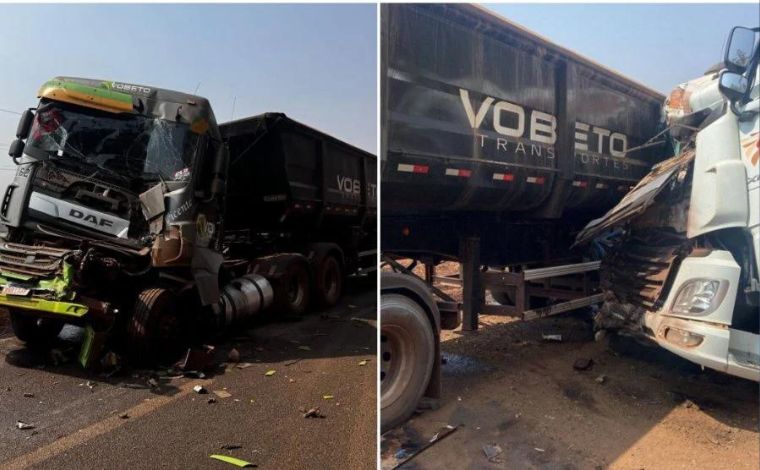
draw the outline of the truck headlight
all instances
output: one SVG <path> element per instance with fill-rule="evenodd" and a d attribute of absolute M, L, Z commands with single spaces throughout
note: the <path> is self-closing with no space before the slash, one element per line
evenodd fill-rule
<path fill-rule="evenodd" d="M 719 280 L 711 279 L 694 279 L 687 282 L 679 289 L 672 307 L 672 312 L 678 314 L 696 316 L 703 316 L 713 311 L 721 302 L 726 290 L 725 283 Z"/>

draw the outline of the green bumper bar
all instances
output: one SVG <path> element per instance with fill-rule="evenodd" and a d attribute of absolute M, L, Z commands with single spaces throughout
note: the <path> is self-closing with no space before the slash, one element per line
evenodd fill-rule
<path fill-rule="evenodd" d="M 82 318 L 89 310 L 87 306 L 69 302 L 57 301 L 28 297 L 0 294 L 0 306 L 30 310 L 41 311 L 73 318 Z"/>

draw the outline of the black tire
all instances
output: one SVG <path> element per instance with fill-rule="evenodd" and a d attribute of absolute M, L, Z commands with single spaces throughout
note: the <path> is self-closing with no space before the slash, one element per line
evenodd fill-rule
<path fill-rule="evenodd" d="M 139 294 L 127 328 L 127 351 L 132 362 L 139 365 L 153 365 L 175 360 L 186 344 L 185 331 L 180 320 L 176 296 L 170 291 L 160 288 L 145 289 Z"/>
<path fill-rule="evenodd" d="M 415 410 L 427 387 L 431 377 L 435 357 L 435 341 L 433 328 L 423 308 L 406 296 L 395 294 L 382 295 L 381 305 L 381 431 L 385 432 L 407 420 Z"/>
<path fill-rule="evenodd" d="M 40 346 L 50 345 L 57 337 L 64 325 L 64 322 L 46 318 L 40 318 L 19 310 L 13 309 L 9 309 L 11 324 L 13 330 L 16 337 L 29 345 Z"/>
<path fill-rule="evenodd" d="M 309 270 L 307 264 L 294 259 L 286 267 L 283 274 L 278 280 L 275 295 L 278 313 L 284 314 L 290 316 L 299 316 L 304 314 L 308 309 L 311 295 Z"/>
<path fill-rule="evenodd" d="M 516 293 L 516 287 L 509 287 L 502 290 L 491 290 L 490 292 L 495 301 L 501 305 L 515 305 Z"/>
<path fill-rule="evenodd" d="M 315 275 L 315 300 L 320 307 L 331 307 L 337 304 L 342 294 L 344 275 L 342 267 L 338 259 L 333 255 L 327 255 L 321 261 L 318 266 Z"/>

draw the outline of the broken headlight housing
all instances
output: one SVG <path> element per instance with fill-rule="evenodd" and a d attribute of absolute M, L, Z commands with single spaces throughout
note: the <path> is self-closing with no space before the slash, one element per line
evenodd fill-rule
<path fill-rule="evenodd" d="M 721 302 L 726 292 L 726 282 L 713 279 L 692 279 L 684 284 L 679 290 L 676 296 L 671 309 L 672 313 L 693 316 L 704 316 L 714 311 Z"/>

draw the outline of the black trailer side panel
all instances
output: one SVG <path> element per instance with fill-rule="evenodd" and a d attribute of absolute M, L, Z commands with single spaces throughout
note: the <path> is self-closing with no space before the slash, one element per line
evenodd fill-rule
<path fill-rule="evenodd" d="M 640 145 L 658 133 L 662 96 L 471 5 L 443 4 L 395 4 L 382 6 L 382 109 L 383 215 L 468 211 L 513 212 L 525 217 L 558 219 L 569 212 L 585 211 L 599 215 L 614 204 L 657 161 L 666 157 L 664 145 L 625 155 L 626 150 Z"/>
<path fill-rule="evenodd" d="M 374 227 L 376 210 L 376 157 L 359 149 L 295 121 L 282 114 L 270 113 L 219 125 L 221 132 L 230 149 L 230 157 L 226 217 L 225 223 L 228 230 L 251 229 L 255 231 L 295 229 L 315 229 L 332 224 Z"/>

